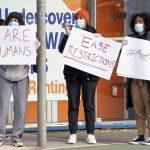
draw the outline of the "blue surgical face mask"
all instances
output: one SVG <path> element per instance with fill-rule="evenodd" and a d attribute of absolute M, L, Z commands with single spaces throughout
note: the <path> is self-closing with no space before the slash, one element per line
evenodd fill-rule
<path fill-rule="evenodd" d="M 19 26 L 19 22 L 16 22 L 13 21 L 9 22 L 8 26 Z"/>
<path fill-rule="evenodd" d="M 77 19 L 75 22 L 75 26 L 78 28 L 83 29 L 85 26 L 85 21 L 82 19 Z"/>
<path fill-rule="evenodd" d="M 144 30 L 144 24 L 140 23 L 136 23 L 138 24 L 135 24 L 134 29 L 137 33 L 142 33 Z"/>

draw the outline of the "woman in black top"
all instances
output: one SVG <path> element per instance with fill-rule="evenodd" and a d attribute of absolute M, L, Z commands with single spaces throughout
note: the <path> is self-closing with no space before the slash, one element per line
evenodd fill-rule
<path fill-rule="evenodd" d="M 69 124 L 70 136 L 67 142 L 72 144 L 76 143 L 77 138 L 76 134 L 78 126 L 78 116 L 80 100 L 80 90 L 82 86 L 83 101 L 85 117 L 86 127 L 88 136 L 87 137 L 87 142 L 91 144 L 95 144 L 96 140 L 94 134 L 95 114 L 95 94 L 97 82 L 99 79 L 99 77 L 93 75 L 77 69 L 66 65 L 64 67 L 64 74 L 67 86 L 68 96 L 69 102 L 68 107 L 68 114 Z M 89 15 L 87 11 L 85 10 L 79 10 L 75 15 L 75 25 L 76 27 L 87 31 L 93 33 L 97 33 L 97 32 L 94 28 L 89 25 L 88 26 L 89 19 Z M 63 38 L 59 48 L 59 52 L 62 53 L 63 51 L 69 35 L 69 31 L 66 27 L 66 33 Z"/>
<path fill-rule="evenodd" d="M 137 126 L 138 134 L 138 136 L 132 139 L 129 143 L 132 144 L 140 144 L 142 143 L 146 145 L 150 145 L 150 100 L 149 93 L 150 95 L 149 89 L 149 85 L 150 85 L 149 81 L 131 78 L 129 79 L 127 79 L 127 101 L 128 107 L 131 107 L 133 105 L 134 110 L 135 114 L 135 118 Z M 150 40 L 149 24 L 149 20 L 147 15 L 145 13 L 142 13 L 138 14 L 134 14 L 131 18 L 130 29 L 131 27 L 132 33 L 131 35 L 128 36 L 132 37 L 146 40 Z M 147 121 L 148 131 L 148 137 L 146 138 L 144 137 L 146 128 L 146 123 Z"/>

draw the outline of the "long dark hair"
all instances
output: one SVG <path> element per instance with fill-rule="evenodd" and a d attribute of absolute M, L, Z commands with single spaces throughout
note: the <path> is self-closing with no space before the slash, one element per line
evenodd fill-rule
<path fill-rule="evenodd" d="M 130 28 L 132 32 L 136 33 L 135 29 L 134 31 L 135 21 L 137 17 L 141 17 L 144 21 L 145 27 L 145 32 L 148 32 L 150 29 L 150 18 L 148 14 L 146 13 L 140 13 L 136 14 L 133 14 L 131 17 Z"/>

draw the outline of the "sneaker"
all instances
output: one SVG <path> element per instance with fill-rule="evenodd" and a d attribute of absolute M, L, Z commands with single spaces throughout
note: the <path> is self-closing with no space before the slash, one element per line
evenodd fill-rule
<path fill-rule="evenodd" d="M 23 147 L 24 145 L 22 141 L 20 140 L 18 141 L 12 141 L 12 143 L 11 144 L 16 147 Z"/>
<path fill-rule="evenodd" d="M 3 143 L 3 140 L 0 140 L 0 147 Z"/>
<path fill-rule="evenodd" d="M 77 138 L 76 134 L 70 134 L 70 136 L 68 140 L 68 144 L 75 144 L 77 140 Z"/>
<path fill-rule="evenodd" d="M 145 140 L 144 138 L 141 138 L 137 136 L 136 137 L 132 139 L 129 143 L 130 144 L 134 144 L 134 145 L 138 144 L 142 144 Z"/>
<path fill-rule="evenodd" d="M 150 145 L 150 136 L 149 138 L 148 136 L 142 144 L 146 145 Z"/>
<path fill-rule="evenodd" d="M 91 134 L 88 134 L 86 141 L 90 144 L 95 144 L 96 142 L 95 136 Z"/>

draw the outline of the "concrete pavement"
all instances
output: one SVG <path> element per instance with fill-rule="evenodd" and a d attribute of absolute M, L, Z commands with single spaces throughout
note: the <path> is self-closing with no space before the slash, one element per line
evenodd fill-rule
<path fill-rule="evenodd" d="M 69 131 L 64 128 L 60 128 L 63 130 L 55 131 L 56 128 L 52 128 L 53 130 L 49 130 L 47 133 L 47 145 L 44 147 L 38 147 L 37 144 L 37 136 L 36 127 L 31 126 L 28 129 L 26 125 L 26 131 L 29 131 L 25 132 L 22 140 L 23 140 L 25 146 L 20 148 L 17 148 L 11 145 L 10 144 L 10 138 L 11 134 L 9 133 L 8 133 L 3 145 L 0 148 L 0 150 L 56 150 L 65 150 L 63 149 L 70 150 L 120 150 L 142 150 L 146 150 L 150 149 L 150 146 L 140 145 L 131 145 L 127 143 L 133 138 L 133 137 L 137 135 L 137 132 L 135 128 L 132 129 L 128 127 L 132 127 L 136 125 L 134 121 L 114 122 L 116 121 L 110 122 L 106 121 L 108 122 L 102 122 L 101 124 L 101 128 L 97 128 L 95 132 L 95 135 L 97 140 L 97 144 L 93 145 L 91 145 L 87 144 L 85 139 L 87 135 L 85 130 L 80 130 L 85 127 L 80 126 L 79 128 L 82 128 L 78 131 L 77 135 L 77 139 L 78 139 L 76 144 L 67 144 L 67 140 L 69 136 Z M 8 131 L 12 128 L 7 128 Z M 53 126 L 49 127 L 49 129 Z M 28 132 L 30 131 L 32 131 L 32 132 Z M 128 126 L 131 125 L 133 126 Z"/>
<path fill-rule="evenodd" d="M 117 150 L 142 150 L 146 150 L 150 149 L 150 146 L 140 145 L 132 145 L 128 144 L 128 141 L 132 139 L 133 137 L 137 135 L 136 133 L 136 129 L 98 129 L 95 131 L 95 135 L 97 140 L 97 144 L 93 145 L 90 145 L 85 142 L 86 136 L 86 131 L 84 130 L 80 130 L 77 135 L 78 139 L 76 144 L 67 144 L 67 140 L 69 135 L 69 132 L 67 131 L 48 131 L 47 134 L 47 145 L 44 147 L 38 147 L 37 144 L 37 132 L 25 132 L 23 139 L 24 144 L 25 146 L 20 148 L 16 148 L 16 147 L 10 145 L 10 134 L 7 134 L 8 137 L 5 139 L 4 146 L 3 144 L 0 148 L 0 150 L 56 150 L 54 149 L 61 150 L 65 150 L 63 149 L 70 150 Z"/>

